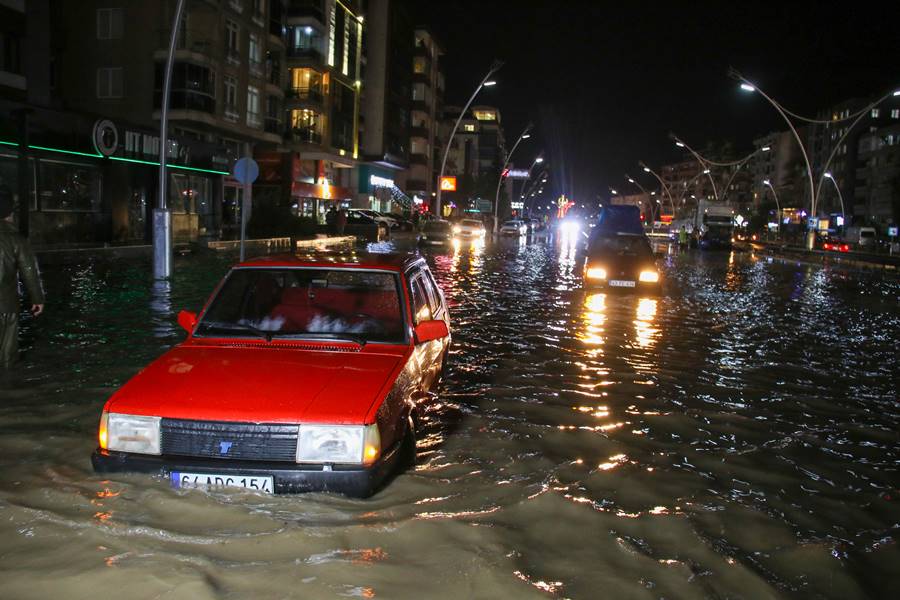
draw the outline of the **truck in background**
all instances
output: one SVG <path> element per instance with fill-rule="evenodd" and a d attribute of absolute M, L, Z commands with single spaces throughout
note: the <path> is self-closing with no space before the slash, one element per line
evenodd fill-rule
<path fill-rule="evenodd" d="M 734 230 L 734 209 L 730 204 L 700 199 L 694 221 L 694 230 L 699 232 L 699 248 L 704 249 L 731 249 Z"/>

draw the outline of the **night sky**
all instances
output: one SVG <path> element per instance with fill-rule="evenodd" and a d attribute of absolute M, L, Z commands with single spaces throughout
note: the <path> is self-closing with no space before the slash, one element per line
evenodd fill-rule
<path fill-rule="evenodd" d="M 789 109 L 813 116 L 818 109 L 855 96 L 866 96 L 900 86 L 900 27 L 889 2 L 785 2 L 771 3 L 705 2 L 617 2 L 567 0 L 495 1 L 488 0 L 412 1 L 417 21 L 430 27 L 445 45 L 446 104 L 464 104 L 495 58 L 505 61 L 494 88 L 483 90 L 476 102 L 499 107 L 509 147 L 530 120 L 539 132 L 517 150 L 517 162 L 523 166 L 541 151 L 552 163 L 553 197 L 563 192 L 586 201 L 607 194 L 610 185 L 623 193 L 634 192 L 622 178 L 625 172 L 637 177 L 639 159 L 655 167 L 682 157 L 667 136 L 671 130 L 697 149 L 710 141 L 732 140 L 741 151 L 750 149 L 753 137 L 787 128 L 773 108 L 760 96 L 741 92 L 726 71 L 732 65 Z M 653 183 L 641 173 L 646 188 Z"/>

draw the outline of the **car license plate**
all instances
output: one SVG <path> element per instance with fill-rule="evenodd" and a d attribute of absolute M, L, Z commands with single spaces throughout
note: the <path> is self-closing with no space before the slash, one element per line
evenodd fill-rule
<path fill-rule="evenodd" d="M 174 488 L 217 488 L 228 487 L 254 490 L 272 494 L 274 489 L 273 477 L 266 476 L 227 475 L 221 474 L 205 473 L 171 472 L 170 479 Z"/>
<path fill-rule="evenodd" d="M 610 280 L 609 285 L 613 287 L 635 287 L 635 281 L 627 280 Z"/>

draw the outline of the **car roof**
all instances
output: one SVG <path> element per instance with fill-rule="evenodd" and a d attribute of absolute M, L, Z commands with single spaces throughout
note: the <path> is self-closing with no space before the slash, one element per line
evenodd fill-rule
<path fill-rule="evenodd" d="M 330 251 L 274 255 L 256 258 L 237 264 L 235 268 L 327 267 L 334 268 L 367 268 L 401 272 L 420 262 L 425 262 L 419 253 L 381 253 L 359 252 L 349 250 L 344 252 Z"/>

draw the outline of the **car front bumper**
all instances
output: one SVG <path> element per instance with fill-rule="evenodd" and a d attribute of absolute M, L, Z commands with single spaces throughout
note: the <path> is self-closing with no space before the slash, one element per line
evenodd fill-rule
<path fill-rule="evenodd" d="M 272 476 L 275 493 L 332 492 L 354 497 L 370 497 L 390 475 L 396 466 L 400 456 L 400 442 L 384 453 L 379 460 L 369 467 L 350 465 L 334 465 L 331 470 L 326 470 L 320 465 L 304 465 L 293 463 L 229 460 L 206 458 L 174 456 L 158 456 L 108 451 L 100 449 L 95 450 L 91 458 L 94 471 L 98 473 L 141 473 L 158 475 L 167 478 L 174 472 L 206 473 L 216 475 Z"/>

